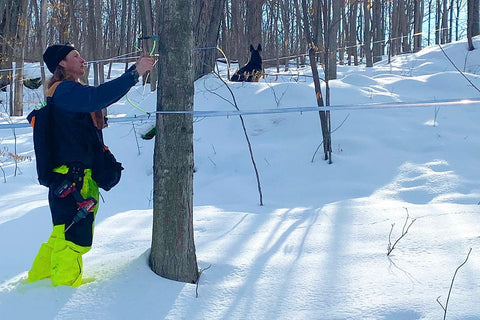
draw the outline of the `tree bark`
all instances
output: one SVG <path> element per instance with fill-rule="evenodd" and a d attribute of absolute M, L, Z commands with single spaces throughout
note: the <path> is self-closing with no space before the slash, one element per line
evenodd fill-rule
<path fill-rule="evenodd" d="M 222 13 L 224 12 L 225 0 L 210 1 L 208 0 L 199 0 L 195 2 L 194 11 L 194 29 L 195 47 L 194 54 L 195 80 L 206 74 L 210 73 L 214 68 L 217 55 L 217 48 L 216 50 L 221 20 L 222 22 Z"/>
<path fill-rule="evenodd" d="M 307 5 L 306 0 L 301 0 L 303 15 L 303 25 L 304 29 L 309 45 L 309 57 L 314 83 L 317 106 L 321 107 L 325 106 L 321 89 L 320 80 L 317 66 L 316 61 L 316 49 L 318 49 L 314 41 L 310 27 L 310 22 L 308 15 L 308 9 Z M 320 108 L 319 115 L 321 124 L 323 143 L 324 155 L 324 159 L 329 161 L 329 163 L 332 163 L 330 145 L 331 147 L 331 138 L 329 124 L 329 119 L 330 115 L 329 111 L 322 111 Z M 324 60 L 328 65 L 328 58 Z"/>
<path fill-rule="evenodd" d="M 370 2 L 368 1 L 364 1 L 364 15 L 365 19 L 364 38 L 364 49 L 366 60 L 366 67 L 373 67 L 373 60 L 371 48 L 371 38 L 372 38 L 370 25 L 371 26 L 370 4 Z"/>
<path fill-rule="evenodd" d="M 337 55 L 338 43 L 337 41 L 338 37 L 338 33 L 341 21 L 340 12 L 340 0 L 331 0 L 331 15 L 328 24 L 328 35 L 325 36 L 328 37 L 326 48 L 328 48 L 328 54 L 326 59 L 329 59 L 328 68 L 329 69 L 325 71 L 328 75 L 328 80 L 332 80 L 337 79 Z"/>
<path fill-rule="evenodd" d="M 16 15 L 13 16 L 16 18 L 15 24 L 16 23 L 14 39 L 13 44 L 14 48 L 13 53 L 13 58 L 15 62 L 15 71 L 14 80 L 11 85 L 14 89 L 14 93 L 13 104 L 11 115 L 16 116 L 23 116 L 23 73 L 25 48 L 24 46 L 26 35 L 26 24 L 28 1 L 26 0 L 21 0 L 14 3 Z"/>
<path fill-rule="evenodd" d="M 247 46 L 245 46 L 247 49 L 249 44 L 251 44 L 255 47 L 262 42 L 262 20 L 263 12 L 262 8 L 266 0 L 246 0 L 246 32 Z"/>
<path fill-rule="evenodd" d="M 195 283 L 198 277 L 198 271 L 194 241 L 193 218 L 193 116 L 187 113 L 182 114 L 157 114 L 156 123 L 157 132 L 155 140 L 154 161 L 154 198 L 152 244 L 150 258 L 150 266 L 154 272 L 166 278 L 182 282 Z M 194 42 L 192 21 L 193 9 L 192 0 L 164 0 L 160 5 L 162 13 L 159 17 L 159 46 L 158 75 L 159 87 L 157 93 L 157 111 L 189 111 L 193 110 L 194 80 L 194 72 L 192 62 L 192 51 Z"/>
<path fill-rule="evenodd" d="M 477 35 L 479 34 L 479 0 L 467 0 L 467 31 L 468 45 L 468 49 L 471 51 L 475 49 L 474 47 L 472 38 Z"/>
<path fill-rule="evenodd" d="M 152 11 L 153 13 L 151 0 L 139 0 L 140 16 L 141 28 L 143 37 L 147 37 L 147 39 L 143 39 L 139 44 L 145 52 L 149 54 L 153 48 L 154 42 L 152 36 L 154 36 L 153 20 Z M 151 91 L 155 91 L 156 89 L 157 78 L 158 76 L 155 69 L 148 75 L 148 81 L 150 84 Z M 143 80 L 145 81 L 146 76 Z"/>
<path fill-rule="evenodd" d="M 423 22 L 424 8 L 424 4 L 423 0 L 414 0 L 414 35 L 413 37 L 414 41 L 413 47 L 413 51 L 416 52 L 420 51 L 422 48 L 422 28 Z"/>
<path fill-rule="evenodd" d="M 372 19 L 373 27 L 373 61 L 374 63 L 382 60 L 382 56 L 384 55 L 385 35 L 385 22 L 384 6 L 382 0 L 373 0 L 373 15 Z"/>
<path fill-rule="evenodd" d="M 356 67 L 358 65 L 358 61 L 357 40 L 356 34 L 357 26 L 357 11 L 358 5 L 357 1 L 353 1 L 350 5 L 348 21 L 349 21 L 349 27 L 347 31 L 348 35 L 347 36 L 347 55 L 348 65 L 352 65 L 352 56 L 353 58 L 353 62 Z"/>

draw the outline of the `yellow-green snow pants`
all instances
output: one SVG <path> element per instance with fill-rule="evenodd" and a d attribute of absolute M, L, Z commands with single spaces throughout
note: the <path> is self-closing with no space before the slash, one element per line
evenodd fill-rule
<path fill-rule="evenodd" d="M 92 214 L 87 215 L 87 217 L 74 224 L 65 233 L 65 228 L 70 224 L 77 211 L 78 206 L 76 201 L 72 195 L 62 198 L 57 197 L 54 192 L 58 185 L 64 181 L 69 170 L 67 166 L 62 166 L 54 170 L 58 174 L 49 189 L 49 203 L 52 216 L 53 226 L 53 230 L 47 242 L 42 244 L 38 253 L 33 262 L 32 267 L 28 274 L 28 282 L 32 282 L 46 278 L 51 278 L 53 285 L 66 285 L 76 287 L 82 284 L 83 264 L 81 256 L 90 250 L 93 238 L 94 220 L 98 207 L 98 203 L 94 208 Z M 92 197 L 98 201 L 99 197 L 99 193 L 98 186 L 92 178 L 90 169 L 85 169 L 80 193 L 85 199 Z"/>

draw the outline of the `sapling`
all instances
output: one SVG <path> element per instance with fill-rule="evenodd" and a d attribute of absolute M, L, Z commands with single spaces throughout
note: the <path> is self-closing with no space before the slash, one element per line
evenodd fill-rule
<path fill-rule="evenodd" d="M 392 244 L 391 239 L 392 232 L 395 225 L 395 223 L 392 223 L 390 232 L 389 237 L 389 241 L 387 249 L 387 256 L 389 256 L 391 252 L 392 252 L 396 245 L 408 232 L 408 231 L 413 224 L 416 220 L 416 218 L 411 220 L 407 208 L 405 208 L 407 214 L 404 225 L 403 224 L 402 232 L 399 238 Z M 409 221 L 409 219 L 410 220 L 410 224 Z"/>
<path fill-rule="evenodd" d="M 471 247 L 464 262 L 457 267 L 452 278 L 449 290 L 445 304 L 444 306 L 439 300 L 441 296 L 438 297 L 436 301 L 437 301 L 444 311 L 444 314 L 443 319 L 445 320 L 446 318 L 448 305 L 449 301 L 453 286 L 454 281 L 457 274 L 460 268 L 464 265 L 465 265 L 469 258 L 472 249 Z"/>
<path fill-rule="evenodd" d="M 259 194 L 259 205 L 263 207 L 263 195 L 261 187 L 260 179 L 255 159 L 253 153 L 253 151 L 249 136 L 248 135 L 243 117 L 240 113 L 239 117 L 244 133 L 247 143 L 250 155 L 251 160 L 253 165 L 256 177 L 257 182 L 257 186 Z M 232 98 L 232 102 L 214 92 L 215 94 L 231 104 L 237 111 L 241 111 L 240 110 L 237 104 L 235 96 L 229 85 L 225 81 L 218 72 L 212 71 L 217 77 L 225 86 L 229 92 Z"/>

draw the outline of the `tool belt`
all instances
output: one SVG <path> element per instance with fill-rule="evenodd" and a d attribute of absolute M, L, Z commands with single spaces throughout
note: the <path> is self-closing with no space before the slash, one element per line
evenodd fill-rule
<path fill-rule="evenodd" d="M 97 203 L 96 199 L 92 197 L 85 199 L 81 194 L 80 190 L 82 189 L 85 172 L 85 167 L 80 164 L 68 165 L 68 172 L 65 176 L 64 180 L 54 191 L 55 196 L 62 198 L 72 195 L 77 203 L 77 212 L 73 218 L 71 224 L 64 229 L 66 233 L 71 226 L 87 216 L 88 214 L 93 212 L 93 209 Z"/>

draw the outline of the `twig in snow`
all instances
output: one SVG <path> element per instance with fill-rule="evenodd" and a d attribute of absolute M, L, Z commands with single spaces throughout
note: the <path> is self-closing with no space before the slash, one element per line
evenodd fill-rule
<path fill-rule="evenodd" d="M 398 242 L 407 234 L 409 229 L 416 220 L 416 218 L 411 220 L 409 225 L 408 222 L 410 217 L 409 216 L 408 210 L 406 207 L 405 209 L 407 212 L 407 216 L 403 227 L 402 230 L 401 236 L 392 244 L 391 241 L 391 236 L 395 223 L 392 224 L 389 236 L 389 243 L 387 249 L 387 256 L 391 255 L 390 254 L 393 250 Z M 407 225 L 408 223 L 408 227 Z"/>
<path fill-rule="evenodd" d="M 445 320 L 446 318 L 448 305 L 451 293 L 453 286 L 454 281 L 457 274 L 457 273 L 462 266 L 465 265 L 469 258 L 472 249 L 471 247 L 464 262 L 458 266 L 452 278 L 449 290 L 446 301 L 445 306 L 443 305 L 442 304 L 439 300 L 441 296 L 439 296 L 436 300 L 442 308 L 444 310 L 444 314 L 443 319 Z"/>

